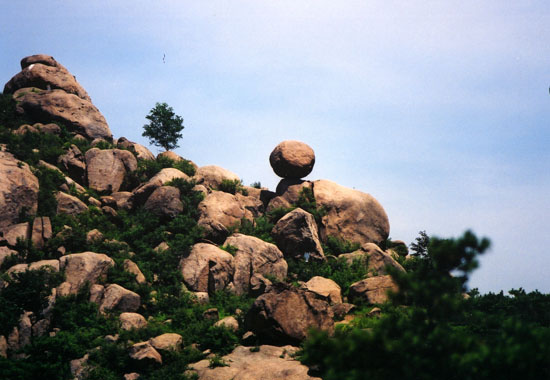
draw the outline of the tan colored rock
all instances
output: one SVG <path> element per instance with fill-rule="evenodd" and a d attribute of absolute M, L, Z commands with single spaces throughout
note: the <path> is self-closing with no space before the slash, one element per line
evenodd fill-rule
<path fill-rule="evenodd" d="M 65 269 L 66 281 L 70 286 L 70 292 L 74 294 L 87 282 L 91 284 L 95 284 L 99 278 L 107 274 L 107 270 L 115 265 L 114 261 L 105 254 L 90 252 L 85 252 L 81 253 L 71 254 L 61 257 L 59 260 L 61 269 Z"/>
<path fill-rule="evenodd" d="M 92 284 L 90 288 L 90 295 L 89 302 L 95 303 L 99 305 L 102 301 L 105 289 L 104 285 L 98 284 Z"/>
<path fill-rule="evenodd" d="M 209 296 L 208 292 L 193 292 L 199 304 L 204 305 L 208 304 L 210 300 L 209 301 Z"/>
<path fill-rule="evenodd" d="M 312 189 L 313 183 L 309 181 L 305 181 L 300 179 L 282 179 L 279 183 L 276 190 L 276 196 L 272 198 L 269 202 L 267 208 L 267 212 L 272 211 L 277 208 L 287 208 L 291 207 L 296 204 L 304 188 Z"/>
<path fill-rule="evenodd" d="M 97 191 L 102 191 L 117 192 L 120 188 L 123 182 L 126 173 L 133 171 L 137 169 L 137 160 L 131 152 L 125 150 L 115 149 L 99 150 L 101 149 L 93 148 L 86 152 L 86 158 L 87 176 L 89 187 Z"/>
<path fill-rule="evenodd" d="M 17 223 L 20 215 L 22 211 L 26 210 L 27 214 L 36 214 L 38 203 L 38 195 L 39 185 L 37 177 L 33 175 L 28 165 L 19 161 L 11 154 L 1 148 L 0 153 L 0 231 L 10 225 Z"/>
<path fill-rule="evenodd" d="M 115 198 L 109 195 L 105 195 L 107 196 L 102 196 L 100 197 L 100 201 L 102 206 L 108 206 L 116 210 L 117 206 Z"/>
<path fill-rule="evenodd" d="M 103 241 L 104 239 L 104 235 L 98 229 L 94 229 L 89 231 L 88 232 L 86 235 L 86 242 L 89 244 L 97 243 Z"/>
<path fill-rule="evenodd" d="M 122 312 L 119 317 L 121 324 L 121 328 L 128 331 L 134 329 L 139 329 L 143 328 L 147 326 L 147 322 L 144 317 L 140 314 L 131 312 Z"/>
<path fill-rule="evenodd" d="M 278 346 L 260 345 L 258 351 L 253 350 L 249 347 L 241 346 L 236 347 L 232 353 L 222 357 L 227 366 L 211 368 L 209 359 L 205 359 L 196 363 L 190 365 L 190 373 L 196 373 L 198 376 L 198 380 L 261 380 L 322 380 L 317 377 L 312 377 L 308 375 L 309 368 L 292 357 L 298 350 L 298 347 L 288 346 L 276 347 Z"/>
<path fill-rule="evenodd" d="M 277 245 L 285 255 L 285 257 L 298 258 L 303 259 L 307 256 L 306 260 L 309 259 L 320 261 L 325 260 L 324 252 L 319 239 L 316 222 L 314 216 L 298 207 L 284 216 L 277 222 L 272 231 L 272 235 Z"/>
<path fill-rule="evenodd" d="M 280 343 L 298 344 L 306 338 L 308 331 L 312 327 L 330 332 L 333 332 L 333 312 L 328 302 L 312 292 L 290 287 L 282 284 L 274 287 L 271 291 L 258 297 L 246 316 L 245 323 L 245 328 L 253 332 L 259 337 Z"/>
<path fill-rule="evenodd" d="M 228 317 L 223 318 L 218 321 L 214 324 L 214 326 L 219 327 L 223 327 L 234 332 L 238 331 L 239 327 L 239 324 L 236 318 L 232 316 L 228 316 Z"/>
<path fill-rule="evenodd" d="M 67 194 L 63 192 L 58 192 L 56 196 L 57 203 L 57 214 L 76 215 L 88 210 L 88 206 L 78 198 L 74 196 Z"/>
<path fill-rule="evenodd" d="M 33 55 L 25 57 L 21 60 L 20 65 L 21 63 L 21 68 L 23 69 L 29 66 L 29 65 L 38 63 L 43 64 L 47 66 L 57 67 L 61 66 L 53 57 L 48 55 L 42 54 L 36 54 L 38 55 Z"/>
<path fill-rule="evenodd" d="M 263 215 L 265 211 L 264 203 L 259 198 L 251 196 L 246 196 L 240 193 L 236 193 L 235 197 L 240 204 L 245 210 L 245 218 L 251 220 L 258 217 Z"/>
<path fill-rule="evenodd" d="M 76 80 L 65 67 L 58 63 L 54 65 L 37 62 L 28 64 L 5 85 L 4 89 L 4 93 L 9 94 L 13 93 L 17 90 L 22 88 L 35 87 L 44 90 L 59 89 L 79 97 L 88 101 L 92 101 L 89 96 L 81 85 Z M 54 59 L 51 57 L 50 63 Z"/>
<path fill-rule="evenodd" d="M 207 188 L 214 189 L 218 189 L 223 180 L 235 180 L 240 181 L 240 178 L 234 173 L 226 169 L 213 165 L 209 165 L 207 166 L 203 166 L 198 168 L 194 177 L 197 184 L 202 184 Z"/>
<path fill-rule="evenodd" d="M 20 316 L 18 329 L 19 333 L 19 348 L 22 348 L 31 343 L 32 329 L 32 324 L 30 318 L 32 317 L 33 313 L 29 311 L 25 311 Z"/>
<path fill-rule="evenodd" d="M 227 252 L 211 244 L 201 243 L 196 243 L 193 247 L 189 255 L 180 261 L 180 268 L 185 284 L 191 290 L 197 292 L 212 292 L 224 289 L 231 281 L 233 277 L 233 257 Z"/>
<path fill-rule="evenodd" d="M 131 372 L 133 373 L 124 374 L 123 378 L 125 379 L 123 380 L 136 380 L 140 378 L 140 374 L 135 372 Z"/>
<path fill-rule="evenodd" d="M 342 303 L 341 290 L 340 286 L 332 280 L 319 276 L 315 276 L 305 283 L 305 289 L 314 293 L 329 301 L 329 303 L 333 304 Z"/>
<path fill-rule="evenodd" d="M 314 196 L 318 207 L 323 207 L 326 211 L 326 215 L 322 217 L 322 225 L 320 229 L 321 240 L 325 241 L 330 235 L 361 244 L 372 242 L 378 244 L 387 239 L 390 228 L 388 218 L 383 208 L 378 201 L 368 194 L 341 186 L 333 182 L 325 180 L 318 180 L 313 183 Z"/>
<path fill-rule="evenodd" d="M 170 246 L 165 242 L 160 242 L 153 250 L 157 253 L 161 253 L 170 249 Z"/>
<path fill-rule="evenodd" d="M 162 186 L 176 178 L 181 178 L 186 181 L 188 181 L 191 179 L 186 174 L 179 170 L 174 168 L 164 168 L 146 183 L 141 185 L 134 190 L 132 196 L 129 201 L 135 206 L 143 204 L 156 188 Z"/>
<path fill-rule="evenodd" d="M 50 325 L 50 321 L 47 319 L 42 319 L 33 324 L 32 329 L 32 336 L 35 337 L 45 336 L 48 331 Z"/>
<path fill-rule="evenodd" d="M 361 246 L 360 249 L 350 253 L 339 255 L 339 259 L 344 259 L 350 266 L 354 261 L 358 260 L 364 263 L 368 268 L 368 276 L 375 276 L 387 274 L 386 267 L 391 267 L 403 272 L 405 272 L 404 268 L 388 254 L 380 249 L 375 243 L 366 243 Z"/>
<path fill-rule="evenodd" d="M 161 186 L 154 190 L 145 203 L 143 208 L 159 216 L 167 218 L 173 218 L 184 211 L 184 207 L 182 202 L 180 199 L 180 191 L 178 188 L 171 186 Z"/>
<path fill-rule="evenodd" d="M 29 240 L 31 232 L 29 222 L 24 222 L 26 223 L 21 223 L 12 225 L 4 229 L 4 238 L 9 245 L 15 247 L 18 240 Z"/>
<path fill-rule="evenodd" d="M 348 298 L 353 302 L 360 299 L 372 304 L 380 304 L 386 302 L 388 299 L 388 291 L 397 291 L 398 289 L 395 283 L 389 275 L 381 276 L 368 278 L 355 283 L 350 286 Z"/>
<path fill-rule="evenodd" d="M 62 90 L 41 90 L 34 87 L 32 88 L 22 88 L 16 91 L 13 96 L 17 103 L 17 112 L 25 114 L 38 121 L 49 122 L 59 122 L 66 126 L 71 131 L 82 134 L 91 139 L 99 137 L 109 140 L 113 137 L 105 119 L 98 109 L 89 101 L 78 97 L 77 95 L 69 94 Z"/>
<path fill-rule="evenodd" d="M 129 355 L 132 359 L 140 361 L 154 362 L 158 364 L 162 364 L 162 358 L 156 349 L 151 346 L 149 342 L 142 342 L 134 344 L 131 348 L 130 346 L 130 351 Z"/>
<path fill-rule="evenodd" d="M 11 256 L 15 254 L 16 256 L 18 253 L 18 252 L 7 247 L 0 247 L 0 267 L 1 267 L 4 261 Z"/>
<path fill-rule="evenodd" d="M 55 259 L 50 259 L 52 260 L 42 260 L 28 264 L 28 270 L 33 270 L 48 269 L 55 272 L 59 272 L 60 268 L 60 264 L 59 260 Z"/>
<path fill-rule="evenodd" d="M 127 210 L 131 209 L 131 205 L 129 202 L 130 197 L 132 196 L 132 192 L 122 191 L 118 191 L 120 192 L 115 192 L 110 195 L 115 199 L 116 204 L 116 208 L 120 210 Z"/>
<path fill-rule="evenodd" d="M 66 153 L 58 157 L 58 162 L 68 173 L 70 178 L 82 185 L 86 184 L 85 183 L 86 175 L 86 168 L 85 157 L 76 145 L 72 144 Z"/>
<path fill-rule="evenodd" d="M 49 217 L 36 217 L 33 222 L 32 232 L 31 239 L 35 247 L 42 248 L 47 240 L 49 240 L 52 236 L 52 228 L 51 223 Z"/>
<path fill-rule="evenodd" d="M 183 343 L 183 339 L 181 335 L 174 333 L 167 333 L 160 335 L 149 340 L 149 342 L 156 350 L 163 351 L 179 351 L 181 348 Z"/>
<path fill-rule="evenodd" d="M 206 238 L 217 243 L 222 243 L 229 234 L 229 228 L 236 226 L 240 226 L 241 221 L 247 214 L 246 210 L 238 200 L 236 196 L 231 194 L 219 191 L 215 191 L 207 195 L 204 200 L 200 202 L 198 206 L 199 216 L 198 225 L 204 229 Z"/>
<path fill-rule="evenodd" d="M 141 303 L 141 299 L 139 295 L 117 284 L 111 284 L 105 288 L 103 298 L 99 307 L 99 311 L 102 312 L 109 310 L 113 310 L 125 312 L 135 312 L 139 307 Z"/>
<path fill-rule="evenodd" d="M 306 144 L 305 143 L 293 140 L 286 140 L 277 145 L 271 154 L 269 159 L 271 167 L 278 176 L 285 178 L 297 179 L 302 178 L 311 173 L 315 162 L 315 155 L 313 149 Z"/>
<path fill-rule="evenodd" d="M 22 125 L 11 133 L 22 136 L 28 133 L 38 133 L 55 134 L 59 134 L 61 131 L 60 127 L 53 123 L 50 123 L 45 125 L 41 123 L 36 123 L 32 125 L 26 124 Z"/>
<path fill-rule="evenodd" d="M 162 158 L 166 158 L 171 160 L 175 162 L 178 162 L 183 160 L 183 158 L 174 152 L 172 151 L 164 151 L 166 152 L 162 152 L 157 155 L 157 159 Z"/>
<path fill-rule="evenodd" d="M 6 339 L 5 336 L 1 335 L 0 338 L 0 357 L 7 358 L 7 356 L 8 344 Z"/>
<path fill-rule="evenodd" d="M 135 281 L 139 284 L 144 284 L 146 283 L 146 279 L 145 277 L 137 265 L 137 264 L 132 261 L 128 259 L 125 259 L 123 263 L 123 267 L 125 271 L 135 275 Z"/>
<path fill-rule="evenodd" d="M 87 363 L 89 358 L 89 354 L 85 354 L 82 358 L 76 359 L 70 361 L 70 369 L 71 373 L 74 377 L 73 376 L 73 380 L 84 380 L 88 375 L 88 370 Z"/>
<path fill-rule="evenodd" d="M 232 246 L 237 249 L 234 256 L 233 262 L 234 270 L 233 279 L 234 289 L 237 294 L 245 294 L 250 292 L 251 286 L 251 277 L 257 274 L 265 276 L 270 275 L 282 281 L 286 277 L 288 266 L 284 258 L 282 253 L 274 244 L 268 243 L 258 238 L 237 233 L 231 236 L 225 240 L 224 246 Z"/>
<path fill-rule="evenodd" d="M 19 342 L 19 332 L 18 327 L 14 326 L 7 339 L 8 346 L 8 350 L 12 351 L 16 351 L 20 349 Z"/>
<path fill-rule="evenodd" d="M 339 321 L 345 318 L 349 313 L 355 309 L 356 309 L 356 306 L 352 304 L 346 303 L 337 303 L 331 306 L 335 317 L 335 320 Z"/>
<path fill-rule="evenodd" d="M 125 137 L 120 137 L 117 142 L 117 147 L 127 149 L 136 153 L 137 159 L 146 160 L 155 160 L 155 157 L 153 153 L 143 145 L 127 140 Z"/>

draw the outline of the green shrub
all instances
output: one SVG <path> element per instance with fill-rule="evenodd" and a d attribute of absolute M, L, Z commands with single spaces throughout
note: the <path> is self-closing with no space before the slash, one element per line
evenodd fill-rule
<path fill-rule="evenodd" d="M 337 236 L 328 235 L 326 244 L 323 244 L 323 248 L 325 255 L 332 255 L 336 256 L 341 254 L 355 251 L 360 248 L 360 244 L 335 237 Z"/>
<path fill-rule="evenodd" d="M 219 186 L 217 190 L 225 192 L 232 194 L 240 193 L 243 195 L 247 196 L 248 194 L 247 190 L 244 188 L 241 180 L 235 179 L 236 180 L 223 179 Z"/>

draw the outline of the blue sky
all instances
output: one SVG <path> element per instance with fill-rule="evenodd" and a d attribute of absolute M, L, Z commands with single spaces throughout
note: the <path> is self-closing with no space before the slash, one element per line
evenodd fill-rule
<path fill-rule="evenodd" d="M 107 120 L 116 138 L 122 136 L 147 145 L 141 134 L 146 115 L 156 102 L 167 102 L 186 120 L 178 153 L 200 165 L 216 164 L 238 173 L 246 184 L 258 181 L 274 190 L 278 180 L 268 164 L 269 153 L 281 140 L 296 139 L 307 143 L 316 151 L 316 166 L 308 179 L 328 179 L 372 194 L 382 203 L 390 218 L 392 238 L 412 242 L 420 229 L 439 236 L 457 236 L 469 228 L 493 241 L 492 250 L 484 256 L 469 285 L 484 292 L 520 288 L 550 292 L 548 275 L 550 238 L 550 162 L 548 121 L 550 114 L 550 8 L 545 1 L 502 2 L 486 1 L 263 1 L 48 1 L 3 1 L 0 17 L 0 80 L 6 82 L 19 71 L 20 58 L 39 53 L 52 55 L 75 75 Z"/>

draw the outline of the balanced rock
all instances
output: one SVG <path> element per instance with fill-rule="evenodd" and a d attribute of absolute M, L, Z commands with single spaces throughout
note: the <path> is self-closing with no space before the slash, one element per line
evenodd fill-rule
<path fill-rule="evenodd" d="M 108 140 L 112 140 L 112 135 L 108 125 L 104 117 L 96 107 L 89 101 L 59 89 L 49 91 L 33 88 L 22 88 L 16 91 L 13 96 L 17 103 L 17 112 L 23 113 L 39 122 L 59 122 L 67 126 L 69 130 L 83 135 L 90 139 L 94 139 L 99 137 Z"/>
<path fill-rule="evenodd" d="M 38 197 L 39 183 L 37 178 L 31 171 L 28 165 L 18 160 L 11 154 L 0 147 L 0 231 L 10 225 L 18 222 L 19 216 L 23 210 L 30 214 L 36 214 L 38 205 Z"/>
<path fill-rule="evenodd" d="M 343 239 L 362 244 L 371 242 L 378 244 L 386 240 L 389 235 L 390 226 L 386 212 L 377 200 L 370 195 L 356 190 L 350 189 L 327 180 L 318 180 L 313 182 L 313 192 L 317 207 L 321 207 L 327 212 L 322 218 L 320 229 L 321 239 L 326 242 L 328 236 L 336 236 Z"/>
<path fill-rule="evenodd" d="M 286 178 L 298 179 L 306 176 L 311 173 L 315 162 L 315 155 L 313 149 L 306 144 L 305 143 L 293 140 L 288 140 L 282 142 L 274 148 L 270 156 L 270 164 L 276 174 L 281 177 Z"/>
<path fill-rule="evenodd" d="M 65 91 L 66 93 L 73 94 L 81 98 L 90 102 L 91 100 L 87 93 L 65 67 L 60 64 L 51 56 L 39 55 L 24 58 L 21 62 L 22 71 L 15 75 L 4 87 L 4 93 L 11 94 L 17 90 L 23 88 L 35 87 L 43 90 L 58 89 Z"/>
<path fill-rule="evenodd" d="M 314 216 L 298 207 L 281 218 L 272 229 L 272 235 L 278 247 L 282 250 L 286 257 L 297 258 L 304 258 L 305 255 L 314 260 L 320 261 L 325 260 L 323 249 L 320 242 L 317 230 L 317 225 Z"/>
<path fill-rule="evenodd" d="M 389 274 L 382 276 L 372 277 L 357 282 L 351 285 L 349 289 L 349 299 L 353 302 L 357 300 L 365 301 L 371 304 L 380 304 L 386 302 L 388 299 L 388 291 L 398 291 L 397 286 Z"/>
<path fill-rule="evenodd" d="M 231 282 L 233 275 L 233 256 L 227 252 L 211 244 L 203 243 L 198 243 L 193 246 L 188 256 L 183 258 L 180 262 L 180 269 L 185 283 L 193 292 L 212 292 L 222 290 Z"/>
<path fill-rule="evenodd" d="M 92 148 L 86 152 L 86 159 L 87 175 L 89 187 L 97 191 L 102 191 L 117 192 L 120 188 L 123 182 L 126 173 L 133 171 L 137 169 L 137 160 L 131 152 L 125 150 L 113 149 L 101 150 L 97 148 Z"/>
<path fill-rule="evenodd" d="M 281 281 L 286 277 L 288 266 L 280 250 L 274 244 L 268 243 L 258 238 L 237 233 L 231 236 L 225 240 L 224 245 L 236 248 L 236 250 L 233 261 L 234 268 L 233 283 L 236 294 L 245 294 L 250 292 L 252 276 L 259 274 L 265 276 L 271 275 Z"/>
<path fill-rule="evenodd" d="M 271 342 L 281 343 L 298 344 L 306 338 L 308 330 L 313 327 L 331 332 L 333 331 L 333 312 L 328 302 L 315 293 L 308 291 L 281 285 L 273 287 L 271 291 L 258 297 L 246 316 L 245 327 L 257 335 L 266 339 Z"/>
<path fill-rule="evenodd" d="M 258 379 L 265 380 L 322 380 L 317 377 L 312 377 L 308 375 L 309 368 L 298 361 L 294 359 L 292 355 L 298 351 L 298 347 L 288 346 L 280 346 L 260 345 L 257 350 L 253 350 L 249 347 L 241 346 L 236 347 L 233 352 L 222 357 L 223 362 L 228 365 L 212 368 L 208 359 L 206 359 L 190 365 L 190 373 L 196 373 L 199 380 L 254 380 Z"/>

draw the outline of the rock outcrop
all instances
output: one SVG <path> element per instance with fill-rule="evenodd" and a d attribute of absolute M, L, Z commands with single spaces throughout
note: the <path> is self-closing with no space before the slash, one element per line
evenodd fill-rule
<path fill-rule="evenodd" d="M 227 252 L 211 244 L 201 243 L 196 243 L 193 247 L 189 255 L 181 260 L 180 265 L 180 269 L 185 283 L 191 291 L 200 292 L 213 292 L 218 290 L 222 290 L 231 282 L 233 275 L 233 256 Z"/>
<path fill-rule="evenodd" d="M 257 350 L 253 350 L 249 347 L 239 346 L 235 348 L 233 352 L 220 358 L 228 365 L 212 368 L 208 359 L 190 365 L 190 373 L 196 373 L 199 380 L 252 380 L 256 379 L 267 380 L 322 380 L 317 377 L 312 377 L 308 375 L 308 367 L 295 360 L 292 355 L 299 349 L 290 345 L 280 347 L 267 345 L 260 345 Z"/>
<path fill-rule="evenodd" d="M 388 291 L 398 291 L 397 285 L 396 285 L 390 275 L 380 276 L 368 278 L 357 282 L 350 286 L 348 298 L 353 302 L 360 300 L 365 301 L 371 304 L 378 304 L 386 302 L 388 298 Z"/>
<path fill-rule="evenodd" d="M 97 148 L 92 148 L 86 152 L 85 156 L 86 160 L 87 176 L 89 187 L 100 192 L 108 191 L 109 193 L 116 192 L 120 189 L 126 174 L 137 169 L 137 160 L 131 152 L 125 150 L 113 149 L 101 150 Z"/>
<path fill-rule="evenodd" d="M 402 272 L 406 271 L 391 255 L 381 250 L 375 243 L 367 243 L 362 245 L 359 249 L 353 252 L 339 255 L 339 259 L 343 259 L 350 265 L 355 261 L 359 260 L 367 266 L 369 276 L 385 275 L 387 272 L 386 268 L 391 267 Z"/>
<path fill-rule="evenodd" d="M 82 253 L 70 254 L 60 258 L 60 268 L 65 270 L 66 280 L 68 293 L 75 294 L 87 282 L 94 285 L 99 278 L 107 274 L 108 269 L 114 266 L 114 261 L 106 255 L 104 254 L 92 252 L 84 252 Z"/>
<path fill-rule="evenodd" d="M 315 293 L 308 291 L 285 286 L 276 286 L 273 290 L 258 297 L 246 316 L 245 323 L 246 328 L 268 342 L 298 344 L 306 338 L 308 330 L 312 327 L 331 332 L 333 328 L 333 312 L 328 302 Z"/>
<path fill-rule="evenodd" d="M 254 275 L 271 276 L 281 281 L 286 277 L 288 267 L 282 253 L 275 245 L 265 242 L 258 238 L 241 234 L 234 234 L 225 240 L 224 245 L 234 247 L 236 250 L 233 261 L 234 269 L 233 279 L 234 289 L 237 294 L 245 294 L 250 292 L 252 285 L 251 280 Z"/>
<path fill-rule="evenodd" d="M 106 287 L 100 304 L 98 309 L 102 312 L 110 310 L 114 311 L 131 312 L 135 312 L 139 308 L 141 301 L 140 296 L 136 293 L 129 290 L 117 284 L 112 284 Z"/>
<path fill-rule="evenodd" d="M 207 166 L 199 167 L 196 172 L 194 178 L 197 184 L 201 184 L 207 188 L 214 189 L 218 189 L 223 180 L 240 181 L 239 177 L 234 173 L 228 170 L 218 166 L 212 165 Z"/>
<path fill-rule="evenodd" d="M 161 186 L 154 190 L 145 203 L 143 208 L 161 217 L 172 218 L 183 212 L 184 206 L 180 198 L 180 191 L 178 188 L 171 186 Z"/>
<path fill-rule="evenodd" d="M 19 215 L 23 212 L 30 214 L 36 214 L 38 205 L 38 197 L 39 183 L 37 178 L 31 171 L 28 165 L 18 160 L 11 154 L 0 148 L 0 227 L 0 231 L 10 225 L 18 222 Z"/>

